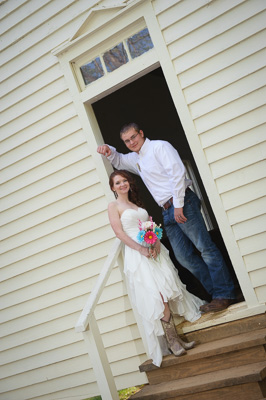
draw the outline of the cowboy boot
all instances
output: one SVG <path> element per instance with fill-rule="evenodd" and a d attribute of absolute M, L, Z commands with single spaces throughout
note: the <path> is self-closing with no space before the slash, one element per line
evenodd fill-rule
<path fill-rule="evenodd" d="M 184 342 L 178 335 L 178 338 L 177 338 L 179 342 L 184 349 L 188 350 L 194 347 L 196 343 L 195 341 L 188 342 Z"/>
<path fill-rule="evenodd" d="M 169 350 L 176 356 L 180 356 L 181 355 L 186 354 L 186 350 L 183 348 L 179 341 L 180 339 L 177 334 L 176 329 L 172 315 L 170 315 L 170 318 L 168 322 L 165 321 L 161 319 L 162 324 L 165 334 Z"/>

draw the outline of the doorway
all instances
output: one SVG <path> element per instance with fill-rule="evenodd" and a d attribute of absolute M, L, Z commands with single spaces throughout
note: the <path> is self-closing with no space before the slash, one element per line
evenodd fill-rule
<path fill-rule="evenodd" d="M 104 143 L 113 145 L 119 152 L 124 153 L 128 151 L 119 136 L 120 129 L 125 123 L 136 122 L 144 132 L 145 137 L 147 137 L 151 140 L 167 140 L 176 148 L 182 160 L 188 160 L 191 166 L 199 187 L 207 209 L 213 228 L 209 231 L 213 240 L 222 253 L 224 257 L 235 283 L 237 295 L 240 301 L 242 297 L 241 291 L 236 276 L 221 235 L 213 212 L 184 132 L 166 82 L 161 68 L 157 68 L 142 77 L 112 93 L 92 104 L 92 107 L 99 125 L 103 137 Z M 179 272 L 180 277 L 187 286 L 189 291 L 205 300 L 209 300 L 208 295 L 202 286 L 194 276 L 177 262 L 172 252 L 168 239 L 164 236 L 162 241 L 169 250 L 171 258 Z M 149 213 L 157 223 L 163 223 L 161 211 L 146 188 L 139 177 L 136 177 L 142 199 Z"/>

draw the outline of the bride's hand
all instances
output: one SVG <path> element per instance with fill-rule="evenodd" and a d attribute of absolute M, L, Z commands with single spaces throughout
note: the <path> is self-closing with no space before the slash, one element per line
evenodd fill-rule
<path fill-rule="evenodd" d="M 157 254 L 160 254 L 161 248 L 161 243 L 159 239 L 158 238 L 155 244 L 155 248 L 157 252 Z"/>
<path fill-rule="evenodd" d="M 149 252 L 150 256 L 152 259 L 156 259 L 158 255 L 158 252 L 156 248 L 154 247 L 150 248 L 149 247 Z"/>
<path fill-rule="evenodd" d="M 141 254 L 148 258 L 150 258 L 150 255 L 149 248 L 141 246 L 140 251 Z"/>

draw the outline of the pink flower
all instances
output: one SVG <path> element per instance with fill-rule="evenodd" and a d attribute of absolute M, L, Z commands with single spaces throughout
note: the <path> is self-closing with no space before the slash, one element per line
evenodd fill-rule
<path fill-rule="evenodd" d="M 157 235 L 152 231 L 148 231 L 148 233 L 147 231 L 144 237 L 144 241 L 149 244 L 151 244 L 151 245 L 155 243 L 157 239 Z"/>

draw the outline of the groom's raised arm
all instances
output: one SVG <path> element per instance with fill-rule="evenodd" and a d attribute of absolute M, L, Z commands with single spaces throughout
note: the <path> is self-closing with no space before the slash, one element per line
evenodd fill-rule
<path fill-rule="evenodd" d="M 133 153 L 123 154 L 118 152 L 117 153 L 116 148 L 110 145 L 104 144 L 100 146 L 98 146 L 97 151 L 99 154 L 103 155 L 110 161 L 114 168 L 119 169 L 117 170 L 124 169 L 133 173 L 139 175 L 139 171 L 137 167 L 137 158 L 135 153 Z"/>

